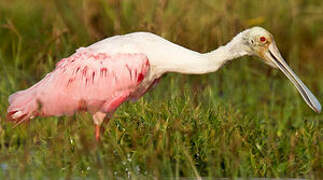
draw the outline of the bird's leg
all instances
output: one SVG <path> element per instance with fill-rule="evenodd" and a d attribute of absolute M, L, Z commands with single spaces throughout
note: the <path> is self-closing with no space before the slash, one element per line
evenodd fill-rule
<path fill-rule="evenodd" d="M 100 141 L 100 125 L 95 125 L 95 137 L 97 141 Z"/>
<path fill-rule="evenodd" d="M 95 136 L 97 141 L 100 141 L 100 133 L 101 125 L 104 120 L 106 116 L 106 113 L 101 112 L 97 112 L 93 115 L 93 119 L 95 126 Z"/>

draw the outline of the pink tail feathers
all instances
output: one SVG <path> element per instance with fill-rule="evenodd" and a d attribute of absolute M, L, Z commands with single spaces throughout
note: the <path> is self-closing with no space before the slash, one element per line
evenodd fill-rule
<path fill-rule="evenodd" d="M 7 119 L 15 122 L 19 124 L 35 116 L 38 111 L 38 104 L 36 96 L 36 90 L 31 88 L 25 90 L 19 91 L 13 94 L 9 97 L 9 104 L 10 104 L 7 111 Z"/>

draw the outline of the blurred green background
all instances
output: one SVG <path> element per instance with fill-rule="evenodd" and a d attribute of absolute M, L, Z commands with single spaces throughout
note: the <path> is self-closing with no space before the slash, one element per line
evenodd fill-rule
<path fill-rule="evenodd" d="M 90 177 L 94 178 L 115 177 L 138 179 L 193 177 L 285 177 L 319 179 L 323 178 L 322 140 L 323 130 L 322 125 L 323 115 L 312 112 L 288 80 L 279 72 L 270 68 L 254 57 L 245 57 L 228 63 L 217 72 L 201 76 L 170 74 L 163 78 L 157 87 L 135 103 L 126 103 L 119 108 L 114 117 L 107 126 L 102 142 L 97 144 L 94 139 L 94 129 L 90 115 L 83 112 L 71 117 L 37 118 L 26 124 L 15 128 L 6 119 L 7 98 L 12 92 L 29 87 L 50 72 L 61 58 L 69 56 L 80 46 L 85 46 L 107 37 L 137 31 L 148 31 L 153 32 L 171 41 L 200 52 L 208 52 L 227 42 L 237 33 L 252 26 L 262 26 L 273 34 L 283 56 L 293 69 L 322 103 L 323 101 L 323 0 L 273 0 L 269 1 L 257 0 L 202 0 L 198 1 L 180 0 L 70 0 L 0 0 L 0 7 L 0 148 L 0 177 L 13 178 L 21 177 L 39 179 L 45 176 L 51 178 Z"/>

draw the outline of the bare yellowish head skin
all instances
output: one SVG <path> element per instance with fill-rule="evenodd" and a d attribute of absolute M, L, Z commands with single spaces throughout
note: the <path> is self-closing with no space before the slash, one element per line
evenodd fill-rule
<path fill-rule="evenodd" d="M 290 68 L 282 57 L 277 47 L 273 37 L 271 33 L 260 27 L 255 27 L 250 29 L 246 32 L 245 39 L 250 49 L 248 49 L 249 53 L 257 56 L 263 59 L 264 62 L 274 68 L 279 68 L 287 77 L 294 85 L 305 101 L 315 112 L 320 113 L 321 111 L 321 105 L 317 99 L 312 93 L 306 86 Z"/>

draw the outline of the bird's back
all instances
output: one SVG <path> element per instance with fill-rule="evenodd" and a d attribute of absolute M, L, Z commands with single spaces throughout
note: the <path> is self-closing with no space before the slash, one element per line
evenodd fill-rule
<path fill-rule="evenodd" d="M 135 33 L 131 33 L 123 35 L 118 35 L 107 38 L 97 42 L 87 47 L 87 48 L 91 49 L 96 52 L 108 52 L 112 54 L 127 53 L 142 53 L 147 54 L 147 53 L 146 49 L 150 50 L 154 48 L 148 48 L 151 46 L 160 46 L 164 40 L 167 45 L 167 41 L 169 44 L 170 42 L 162 38 L 159 36 L 152 33 L 146 32 L 133 32 Z"/>
<path fill-rule="evenodd" d="M 125 53 L 141 53 L 146 55 L 151 65 L 154 69 L 152 73 L 156 73 L 156 76 L 152 80 L 159 77 L 168 70 L 172 70 L 172 67 L 179 68 L 188 61 L 196 62 L 200 60 L 203 55 L 199 53 L 178 45 L 163 38 L 155 34 L 148 32 L 135 32 L 130 34 L 120 35 L 114 36 L 97 42 L 87 47 L 88 48 L 93 50 L 98 53 L 107 52 L 112 54 Z"/>

